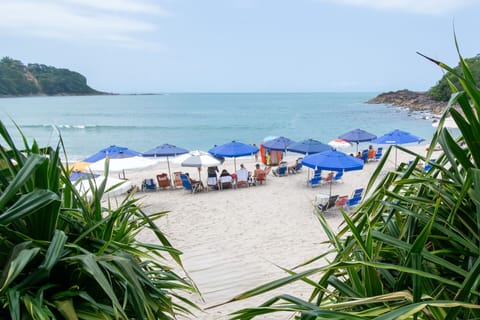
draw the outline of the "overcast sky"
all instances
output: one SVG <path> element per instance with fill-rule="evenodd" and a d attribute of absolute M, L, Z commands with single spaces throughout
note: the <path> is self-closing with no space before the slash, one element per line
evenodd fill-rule
<path fill-rule="evenodd" d="M 439 68 L 418 55 L 416 50 L 453 66 L 459 63 L 454 41 L 455 30 L 463 57 L 470 57 L 479 53 L 480 1 L 474 0 L 201 0 L 0 0 L 0 57 L 7 56 L 29 63 L 39 63 L 78 71 L 87 77 L 89 85 L 98 90 L 122 93 L 147 92 L 232 92 L 362 91 L 375 92 L 404 89 L 424 91 L 434 85 L 443 74 Z"/>

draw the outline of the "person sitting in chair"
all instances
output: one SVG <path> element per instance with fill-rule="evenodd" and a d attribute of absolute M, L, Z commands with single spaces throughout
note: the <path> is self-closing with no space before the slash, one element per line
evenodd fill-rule
<path fill-rule="evenodd" d="M 189 175 L 188 171 L 187 173 L 184 174 L 188 177 L 188 178 L 190 182 L 192 185 L 192 186 L 197 184 L 199 185 L 201 190 L 205 189 L 204 188 L 203 182 L 199 180 L 192 179 Z"/>
<path fill-rule="evenodd" d="M 254 171 L 254 175 L 255 183 L 260 183 L 261 185 L 266 178 L 266 175 L 265 170 L 264 170 L 260 168 L 260 164 L 257 163 L 256 165 L 256 169 Z"/>
<path fill-rule="evenodd" d="M 229 172 L 225 169 L 223 169 L 220 175 L 220 185 L 222 189 L 231 188 L 232 188 L 232 185 L 233 179 Z"/>
<path fill-rule="evenodd" d="M 368 158 L 366 159 L 371 160 L 375 160 L 376 150 L 372 147 L 374 146 L 370 145 L 368 151 Z"/>
<path fill-rule="evenodd" d="M 237 170 L 236 175 L 237 176 L 236 183 L 237 187 L 243 185 L 248 186 L 248 183 L 250 174 L 243 164 L 241 164 L 239 170 Z"/>

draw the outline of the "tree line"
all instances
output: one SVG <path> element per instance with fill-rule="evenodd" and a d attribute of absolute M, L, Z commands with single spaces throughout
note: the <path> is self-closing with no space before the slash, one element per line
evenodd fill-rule
<path fill-rule="evenodd" d="M 24 65 L 21 61 L 13 59 L 9 57 L 5 57 L 0 60 L 0 95 L 9 96 L 44 95 L 81 95 L 104 94 L 88 86 L 86 78 L 79 73 L 62 68 L 57 68 L 40 64 L 30 64 Z"/>

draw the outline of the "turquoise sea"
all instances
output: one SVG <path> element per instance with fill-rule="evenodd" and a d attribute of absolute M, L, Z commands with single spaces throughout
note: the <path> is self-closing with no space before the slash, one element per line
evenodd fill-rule
<path fill-rule="evenodd" d="M 364 103 L 378 93 L 172 93 L 157 95 L 130 95 L 6 98 L 0 99 L 0 113 L 2 121 L 10 128 L 10 132 L 18 139 L 18 134 L 11 119 L 17 123 L 31 142 L 34 136 L 41 145 L 55 145 L 58 141 L 58 132 L 62 137 L 70 160 L 79 160 L 107 146 L 116 144 L 142 152 L 161 144 L 168 143 L 191 150 L 196 149 L 207 150 L 213 146 L 235 140 L 247 143 L 260 143 L 268 136 L 284 136 L 296 141 L 311 138 L 325 143 L 348 131 L 358 128 L 380 135 L 395 129 L 400 129 L 430 140 L 434 131 L 428 115 L 413 113 L 386 105 L 374 105 Z"/>

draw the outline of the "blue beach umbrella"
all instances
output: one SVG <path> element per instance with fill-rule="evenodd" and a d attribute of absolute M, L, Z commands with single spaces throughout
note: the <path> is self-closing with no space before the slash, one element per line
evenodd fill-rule
<path fill-rule="evenodd" d="M 296 142 L 285 137 L 281 136 L 267 141 L 262 144 L 264 148 L 272 150 L 285 151 L 286 151 L 288 146 Z"/>
<path fill-rule="evenodd" d="M 314 154 L 330 150 L 332 150 L 332 147 L 319 141 L 312 139 L 309 139 L 290 144 L 287 148 L 288 151 L 305 154 L 307 155 Z"/>
<path fill-rule="evenodd" d="M 259 151 L 258 147 L 243 143 L 241 142 L 234 141 L 218 146 L 212 148 L 207 151 L 216 157 L 234 157 L 234 166 L 236 172 L 236 157 L 245 156 L 254 154 Z"/>
<path fill-rule="evenodd" d="M 302 164 L 310 168 L 316 170 L 345 171 L 362 170 L 364 164 L 363 160 L 356 158 L 339 151 L 333 150 L 329 150 L 304 157 Z M 330 196 L 331 194 L 331 183 L 330 181 Z"/>
<path fill-rule="evenodd" d="M 351 131 L 350 131 L 339 136 L 337 137 L 340 139 L 347 140 L 345 141 L 353 142 L 357 144 L 357 153 L 358 151 L 358 146 L 360 142 L 365 142 L 370 141 L 377 138 L 377 136 L 364 130 L 360 129 L 355 129 Z"/>
<path fill-rule="evenodd" d="M 103 149 L 83 160 L 85 162 L 92 162 L 90 163 L 96 162 L 105 158 L 108 156 L 111 159 L 116 159 L 132 157 L 141 155 L 141 153 L 127 148 L 128 147 L 124 147 L 113 145 Z"/>
<path fill-rule="evenodd" d="M 371 141 L 372 143 L 379 144 L 389 144 L 394 145 L 412 143 L 416 142 L 419 143 L 424 140 L 424 139 L 411 134 L 407 132 L 396 129 L 377 138 Z M 397 149 L 395 149 L 395 168 L 397 161 Z"/>
<path fill-rule="evenodd" d="M 163 144 L 147 151 L 142 154 L 145 157 L 166 157 L 170 181 L 173 183 L 169 161 L 169 157 L 174 157 L 179 155 L 184 154 L 189 152 L 189 150 L 175 146 L 176 145 L 167 144 Z"/>
<path fill-rule="evenodd" d="M 95 178 L 99 176 L 99 174 L 95 174 L 88 172 L 77 171 L 73 171 L 69 176 L 69 180 L 72 181 L 76 181 L 80 179 L 84 180 L 85 179 L 91 179 Z"/>

